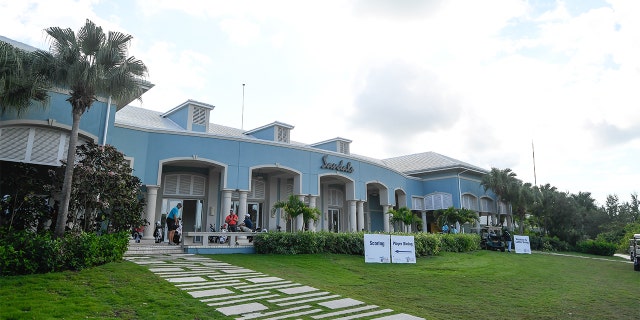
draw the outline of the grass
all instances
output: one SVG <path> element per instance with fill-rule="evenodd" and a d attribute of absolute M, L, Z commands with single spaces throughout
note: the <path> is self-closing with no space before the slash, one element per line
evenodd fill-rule
<path fill-rule="evenodd" d="M 634 272 L 632 266 L 615 258 L 606 261 L 569 256 L 561 256 L 542 254 L 520 255 L 488 251 L 479 251 L 466 254 L 446 253 L 440 256 L 418 259 L 417 264 L 364 264 L 364 257 L 325 255 L 284 256 L 221 256 L 216 259 L 307 284 L 319 288 L 381 306 L 432 319 L 631 319 L 637 317 L 640 291 L 640 272 Z"/>
<path fill-rule="evenodd" d="M 640 272 L 634 272 L 631 265 L 615 258 L 604 260 L 581 257 L 542 254 L 520 255 L 486 251 L 469 253 L 446 253 L 436 257 L 419 258 L 416 264 L 366 264 L 363 257 L 340 255 L 216 255 L 211 258 L 295 281 L 383 307 L 430 319 L 636 319 L 639 295 Z M 127 262 L 119 262 L 79 272 L 67 272 L 51 274 L 0 278 L 0 319 L 176 319 L 224 319 L 222 315 L 165 281 L 151 274 L 146 267 Z"/>

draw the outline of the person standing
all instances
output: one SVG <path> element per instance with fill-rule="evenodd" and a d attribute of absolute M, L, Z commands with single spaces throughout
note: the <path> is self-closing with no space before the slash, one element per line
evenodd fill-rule
<path fill-rule="evenodd" d="M 442 227 L 442 233 L 444 234 L 448 234 L 449 232 L 449 226 L 445 223 Z"/>
<path fill-rule="evenodd" d="M 168 237 L 169 239 L 169 245 L 177 245 L 177 244 L 173 242 L 174 235 L 176 230 L 178 226 L 178 219 L 180 215 L 180 208 L 181 210 L 183 204 L 179 203 L 175 206 L 177 207 L 172 208 L 166 219 L 169 231 Z"/>
<path fill-rule="evenodd" d="M 502 234 L 503 240 L 504 241 L 506 242 L 508 252 L 510 253 L 511 251 L 512 238 L 511 235 L 508 230 L 505 229 Z"/>
<path fill-rule="evenodd" d="M 236 213 L 235 214 L 233 210 L 230 210 L 230 213 L 225 220 L 225 221 L 228 225 L 229 231 L 231 232 L 235 232 L 237 231 L 238 217 Z"/>

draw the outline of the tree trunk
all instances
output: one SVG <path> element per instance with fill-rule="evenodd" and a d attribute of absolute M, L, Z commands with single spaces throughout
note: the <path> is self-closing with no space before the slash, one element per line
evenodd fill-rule
<path fill-rule="evenodd" d="M 78 137 L 79 125 L 82 114 L 82 112 L 78 112 L 75 107 L 73 110 L 73 120 L 72 129 L 69 138 L 69 143 L 66 166 L 62 190 L 62 197 L 56 223 L 55 235 L 58 239 L 64 235 L 67 219 L 69 209 L 70 199 L 72 188 L 72 184 L 77 142 L 78 142 Z"/>

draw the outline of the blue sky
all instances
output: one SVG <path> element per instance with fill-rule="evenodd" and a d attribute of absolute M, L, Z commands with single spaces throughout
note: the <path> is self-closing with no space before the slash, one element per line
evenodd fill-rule
<path fill-rule="evenodd" d="M 340 136 L 352 140 L 351 153 L 380 158 L 432 151 L 483 167 L 512 168 L 524 182 L 534 182 L 531 142 L 535 143 L 537 184 L 549 183 L 564 192 L 591 192 L 601 205 L 608 194 L 616 194 L 625 202 L 639 189 L 640 173 L 640 2 L 623 0 L 597 1 L 442 0 L 420 1 L 365 0 L 281 1 L 180 1 L 150 0 L 104 1 L 92 0 L 22 1 L 0 0 L 0 34 L 39 48 L 47 48 L 43 29 L 52 26 L 79 28 L 88 17 L 107 30 L 118 30 L 135 36 L 130 52 L 149 66 L 149 81 L 155 84 L 138 105 L 158 111 L 167 111 L 190 98 L 213 105 L 212 122 L 249 130 L 277 120 L 295 126 L 290 137 L 298 142 L 313 143 Z"/>

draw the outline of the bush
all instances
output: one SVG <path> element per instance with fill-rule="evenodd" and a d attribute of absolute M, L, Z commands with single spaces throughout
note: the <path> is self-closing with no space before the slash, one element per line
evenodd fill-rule
<path fill-rule="evenodd" d="M 121 260 L 127 249 L 129 238 L 129 234 L 125 232 L 98 236 L 92 233 L 68 234 L 63 239 L 53 239 L 50 233 L 36 233 L 28 231 L 17 231 L 9 232 L 5 229 L 0 232 L 0 276 L 43 273 L 67 270 L 79 270 L 115 261 Z"/>
<path fill-rule="evenodd" d="M 530 246 L 531 250 L 554 252 L 558 251 L 567 252 L 572 250 L 572 247 L 566 242 L 561 240 L 557 237 L 551 237 L 534 235 L 530 234 L 529 236 L 530 240 Z"/>
<path fill-rule="evenodd" d="M 617 245 L 616 244 L 603 241 L 593 240 L 587 240 L 577 244 L 576 250 L 579 252 L 590 254 L 605 256 L 613 256 L 617 249 Z"/>
<path fill-rule="evenodd" d="M 350 233 L 336 233 L 321 231 L 319 232 L 299 232 L 295 233 L 277 232 L 261 233 L 254 235 L 254 246 L 257 254 L 300 254 L 327 253 L 357 255 L 364 256 L 364 232 Z M 425 256 L 436 255 L 443 251 L 458 252 L 466 252 L 479 249 L 479 235 L 471 234 L 464 234 L 448 235 L 421 233 L 411 234 L 400 234 L 395 235 L 414 235 L 415 250 L 416 256 Z"/>

